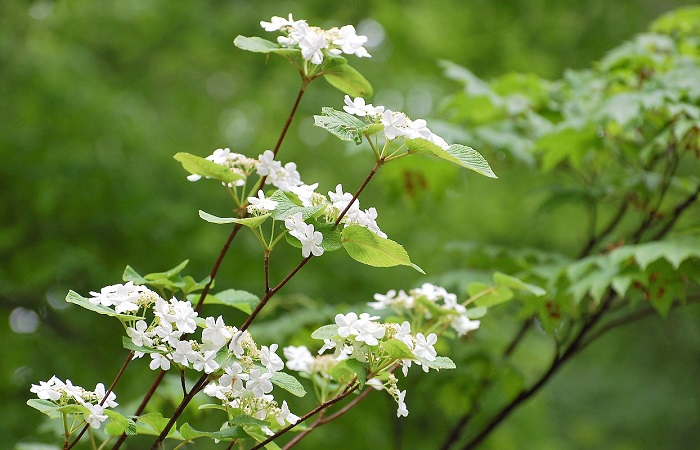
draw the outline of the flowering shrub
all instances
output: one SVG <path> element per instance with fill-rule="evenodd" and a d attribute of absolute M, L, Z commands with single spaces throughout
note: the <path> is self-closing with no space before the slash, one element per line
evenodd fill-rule
<path fill-rule="evenodd" d="M 392 241 L 377 223 L 378 213 L 374 207 L 361 210 L 359 196 L 383 164 L 415 154 L 430 154 L 495 179 L 487 162 L 471 147 L 448 143 L 429 129 L 424 119 L 411 119 L 404 113 L 366 103 L 363 97 L 371 92 L 371 86 L 340 54 L 371 57 L 363 46 L 368 38 L 357 35 L 352 25 L 324 30 L 290 18 L 275 17 L 260 25 L 267 31 L 279 31 L 278 43 L 240 36 L 233 42 L 244 50 L 278 54 L 294 63 L 303 80 L 300 92 L 274 149 L 265 150 L 255 158 L 221 147 L 205 158 L 182 152 L 174 156 L 190 174 L 188 180 L 216 179 L 234 200 L 236 217 L 218 217 L 200 210 L 200 218 L 215 224 L 234 224 L 233 230 L 209 276 L 200 282 L 182 274 L 187 261 L 168 271 L 142 276 L 129 266 L 124 272 L 123 283 L 107 286 L 87 298 L 71 290 L 65 300 L 100 314 L 117 318 L 124 326 L 123 346 L 130 351 L 122 370 L 107 391 L 100 382 L 93 393 L 54 377 L 30 388 L 38 396 L 28 404 L 51 417 L 63 417 L 65 450 L 74 447 L 86 432 L 104 439 L 101 449 L 113 438 L 116 450 L 130 434 L 157 434 L 153 448 L 160 448 L 166 438 L 190 441 L 204 436 L 232 447 L 235 442 L 251 442 L 252 449 L 267 445 L 305 421 L 351 395 L 360 394 L 333 416 L 338 417 L 375 389 L 384 390 L 397 401 L 397 416 L 407 416 L 406 390 L 400 390 L 394 371 L 400 367 L 404 376 L 413 364 L 426 371 L 455 368 L 450 358 L 438 355 L 434 346 L 448 326 L 460 336 L 478 327 L 486 307 L 466 308 L 473 298 L 460 303 L 455 295 L 429 283 L 408 292 L 378 294 L 368 306 L 376 311 L 390 310 L 398 316 L 383 319 L 368 312 L 336 314 L 335 323 L 318 328 L 311 336 L 324 342 L 314 357 L 306 347 L 284 346 L 287 369 L 310 381 L 317 396 L 318 407 L 302 415 L 286 402 L 275 399 L 275 387 L 302 398 L 307 391 L 298 379 L 283 371 L 285 363 L 277 353 L 280 344 L 259 345 L 248 330 L 267 302 L 314 257 L 342 249 L 354 260 L 375 267 L 408 266 L 422 272 L 399 243 Z M 283 163 L 277 156 L 285 134 L 308 83 L 321 76 L 345 93 L 343 111 L 324 107 L 314 123 L 344 141 L 368 144 L 375 164 L 356 192 L 346 192 L 340 183 L 325 195 L 317 191 L 320 183 L 305 183 L 294 162 Z M 210 293 L 219 266 L 234 238 L 243 227 L 254 233 L 264 252 L 265 285 L 262 296 L 234 289 Z M 118 407 L 113 390 L 129 363 L 148 355 L 150 369 L 160 373 L 137 410 L 129 417 L 108 408 Z M 204 408 L 226 411 L 226 418 L 218 431 L 198 431 L 185 422 L 175 431 L 175 421 L 199 392 L 214 400 Z M 144 414 L 144 409 L 166 372 L 179 372 L 183 390 L 183 400 L 168 419 L 159 413 Z M 276 285 L 270 280 L 269 265 L 281 243 L 301 248 L 302 261 Z M 241 326 L 228 325 L 224 316 L 202 316 L 206 304 L 228 305 L 249 315 Z M 325 422 L 308 423 L 289 446 Z M 185 381 L 189 375 L 196 378 L 190 389 Z"/>

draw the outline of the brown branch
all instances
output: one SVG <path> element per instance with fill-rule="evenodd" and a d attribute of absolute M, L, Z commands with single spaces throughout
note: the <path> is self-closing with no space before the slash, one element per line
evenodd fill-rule
<path fill-rule="evenodd" d="M 518 407 L 540 389 L 562 366 L 566 362 L 579 351 L 582 349 L 581 345 L 585 337 L 607 311 L 614 299 L 614 295 L 609 295 L 603 302 L 597 312 L 586 321 L 579 332 L 566 350 L 561 356 L 557 355 L 553 360 L 548 369 L 540 378 L 536 383 L 529 388 L 522 391 L 496 414 L 479 433 L 468 441 L 463 448 L 465 450 L 476 448 L 496 427 Z"/>
<path fill-rule="evenodd" d="M 654 235 L 653 239 L 656 240 L 660 239 L 667 234 L 680 217 L 685 210 L 693 204 L 697 200 L 700 195 L 700 183 L 694 192 L 683 201 L 676 206 L 671 213 L 671 217 L 658 233 Z"/>

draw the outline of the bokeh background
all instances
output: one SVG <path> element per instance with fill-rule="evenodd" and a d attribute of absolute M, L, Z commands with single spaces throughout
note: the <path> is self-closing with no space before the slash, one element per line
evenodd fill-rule
<path fill-rule="evenodd" d="M 19 442 L 59 442 L 41 414 L 25 405 L 31 384 L 55 375 L 85 386 L 111 381 L 124 359 L 118 322 L 67 305 L 63 300 L 69 288 L 84 294 L 119 281 L 127 263 L 142 273 L 161 271 L 189 258 L 188 273 L 199 279 L 206 277 L 229 229 L 200 221 L 197 209 L 225 216 L 232 206 L 215 182 L 190 183 L 172 155 L 183 151 L 205 156 L 221 146 L 253 156 L 273 146 L 298 89 L 299 77 L 284 59 L 243 52 L 232 45 L 235 35 L 267 37 L 258 22 L 290 12 L 319 26 L 352 24 L 369 37 L 370 59 L 350 61 L 375 87 L 373 102 L 428 119 L 439 130 L 442 99 L 459 88 L 443 76 L 438 61 L 451 60 L 486 78 L 512 71 L 529 72 L 555 79 L 567 68 L 584 68 L 623 41 L 642 31 L 661 13 L 696 2 L 676 0 L 575 1 L 523 0 L 516 2 L 437 0 L 429 1 L 203 1 L 127 0 L 108 2 L 77 0 L 28 2 L 16 0 L 0 4 L 0 398 L 0 434 L 5 449 Z M 489 180 L 427 159 L 382 172 L 363 198 L 363 207 L 377 206 L 381 228 L 408 249 L 414 261 L 428 271 L 427 278 L 406 268 L 374 269 L 353 262 L 339 251 L 313 263 L 272 303 L 268 317 L 278 325 L 258 327 L 263 340 L 294 339 L 295 310 L 319 304 L 306 320 L 325 322 L 337 305 L 360 304 L 392 288 L 408 288 L 466 265 L 459 255 L 446 250 L 449 243 L 466 241 L 574 252 L 582 238 L 574 220 L 539 210 L 538 185 L 546 181 L 529 177 L 485 149 L 479 149 L 494 166 L 500 180 Z M 700 398 L 697 383 L 700 373 L 700 335 L 697 308 L 689 307 L 664 319 L 653 318 L 608 334 L 571 363 L 540 393 L 493 433 L 484 448 L 695 448 L 700 442 Z M 449 428 L 459 413 L 431 392 L 441 382 L 442 372 L 414 382 L 408 394 L 409 418 L 396 422 L 393 401 L 378 395 L 334 425 L 316 432 L 302 447 L 357 448 L 431 448 L 431 433 Z M 372 165 L 367 154 L 347 146 L 311 124 L 323 105 L 341 108 L 343 95 L 322 81 L 313 82 L 280 153 L 281 161 L 297 161 L 303 180 L 320 182 L 321 191 L 356 186 Z M 261 291 L 261 252 L 251 236 L 237 242 L 220 272 L 219 287 Z M 127 413 L 153 375 L 142 363 L 118 392 Z M 532 342 L 532 354 L 537 357 L 538 343 Z M 281 262 L 276 275 L 288 269 Z"/>

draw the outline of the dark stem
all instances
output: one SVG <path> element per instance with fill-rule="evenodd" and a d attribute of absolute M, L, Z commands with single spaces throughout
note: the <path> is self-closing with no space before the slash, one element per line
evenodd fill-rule
<path fill-rule="evenodd" d="M 579 332 L 563 354 L 555 357 L 549 368 L 534 385 L 527 389 L 522 391 L 498 412 L 477 435 L 470 439 L 463 448 L 464 450 L 473 449 L 477 447 L 506 417 L 541 388 L 562 366 L 566 362 L 582 348 L 581 345 L 588 332 L 592 329 L 605 313 L 612 303 L 615 297 L 610 294 L 603 302 L 597 312 L 586 321 Z"/>
<path fill-rule="evenodd" d="M 478 406 L 482 396 L 493 382 L 488 373 L 483 376 L 474 396 L 471 409 L 459 419 L 457 423 L 453 426 L 448 436 L 440 448 L 445 450 L 452 447 L 461 437 L 465 429 L 479 409 Z M 523 323 L 518 331 L 504 351 L 502 356 L 503 360 L 508 359 L 513 353 L 523 340 L 524 336 L 533 324 L 533 319 L 530 318 Z"/>
<path fill-rule="evenodd" d="M 132 360 L 134 355 L 134 351 L 130 351 L 121 368 L 110 386 L 106 392 L 104 398 L 100 401 L 99 405 L 102 406 L 112 392 L 117 383 L 120 379 L 125 371 L 127 367 Z M 86 432 L 90 424 L 86 424 L 82 429 L 78 435 L 70 445 L 64 445 L 64 450 L 69 450 L 75 446 Z"/>
<path fill-rule="evenodd" d="M 198 313 L 214 282 L 216 275 L 223 260 L 228 251 L 233 240 L 242 226 L 243 225 L 237 223 L 234 227 L 223 247 L 210 273 L 210 279 L 203 290 L 195 309 Z M 295 115 L 297 109 L 305 92 L 310 80 L 302 78 L 302 84 L 292 108 L 287 118 L 273 151 L 276 156 Z M 154 381 L 135 414 L 137 416 L 141 414 L 164 377 L 166 371 L 161 371 Z M 118 450 L 126 439 L 127 435 L 122 434 L 111 450 Z M 265 177 L 260 180 L 260 186 L 264 185 Z M 242 215 L 244 218 L 247 214 L 244 208 Z"/>
<path fill-rule="evenodd" d="M 365 179 L 360 187 L 353 197 L 352 199 L 341 213 L 333 225 L 337 226 L 346 214 L 362 192 L 377 172 L 379 168 L 383 164 L 384 160 L 383 158 L 377 161 L 372 169 Z"/>
<path fill-rule="evenodd" d="M 579 256 L 579 259 L 589 255 L 596 245 L 600 242 L 612 232 L 617 226 L 626 213 L 629 203 L 623 199 L 623 202 L 616 214 L 610 221 L 606 227 L 596 236 L 593 236 L 589 241 Z"/>
<path fill-rule="evenodd" d="M 291 424 L 254 446 L 249 450 L 258 450 L 294 428 L 298 424 L 310 418 L 336 403 L 342 400 L 359 388 L 359 384 L 352 381 L 341 394 L 321 404 L 305 415 L 295 424 Z"/>
<path fill-rule="evenodd" d="M 660 239 L 667 234 L 680 217 L 685 210 L 695 202 L 700 194 L 700 183 L 694 193 L 687 198 L 676 206 L 673 211 L 670 218 L 658 233 L 654 235 L 653 239 L 656 240 Z"/>
<path fill-rule="evenodd" d="M 194 397 L 197 394 L 204 388 L 210 375 L 205 373 L 199 378 L 190 391 L 183 399 L 174 412 L 172 416 L 152 446 L 150 450 L 157 450 L 161 446 L 175 424 L 177 419 L 180 417 L 186 407 Z"/>

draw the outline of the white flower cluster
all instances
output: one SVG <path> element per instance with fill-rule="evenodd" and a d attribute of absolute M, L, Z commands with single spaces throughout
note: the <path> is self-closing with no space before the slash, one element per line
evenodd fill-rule
<path fill-rule="evenodd" d="M 156 293 L 143 286 L 136 286 L 130 282 L 124 285 L 116 285 L 103 288 L 100 293 L 92 293 L 95 297 L 89 300 L 94 303 L 98 302 L 108 307 L 114 305 L 118 308 L 126 302 L 137 306 L 126 309 L 127 314 L 137 311 L 143 306 L 150 307 L 154 317 L 149 324 L 141 318 L 126 328 L 126 333 L 134 345 L 148 349 L 151 359 L 149 366 L 152 370 L 169 370 L 174 362 L 181 369 L 189 368 L 208 374 L 221 374 L 218 378 L 205 388 L 204 392 L 223 401 L 224 405 L 239 409 L 261 420 L 274 419 L 282 426 L 286 422 L 295 423 L 299 418 L 291 413 L 285 402 L 280 408 L 270 393 L 274 389 L 270 378 L 285 367 L 282 359 L 276 354 L 277 344 L 258 348 L 251 335 L 246 331 L 241 333 L 236 327 L 226 325 L 222 316 L 200 319 L 189 301 L 183 301 L 173 298 L 169 301 L 163 299 Z M 197 331 L 198 326 L 202 328 L 201 340 L 182 338 Z M 136 357 L 141 357 L 145 353 L 137 352 Z"/>
<path fill-rule="evenodd" d="M 381 310 L 392 309 L 399 313 L 410 313 L 418 310 L 428 319 L 433 318 L 430 309 L 425 307 L 421 302 L 425 301 L 438 307 L 445 318 L 449 321 L 449 325 L 461 336 L 479 328 L 480 320 L 473 320 L 468 317 L 466 307 L 457 301 L 457 295 L 447 292 L 444 288 L 425 282 L 421 287 L 409 290 L 408 294 L 402 290 L 398 291 L 391 290 L 384 294 L 374 294 L 375 301 L 367 304 L 375 310 Z"/>
<path fill-rule="evenodd" d="M 351 25 L 347 25 L 340 28 L 335 27 L 325 30 L 315 26 L 309 26 L 305 20 L 294 20 L 291 13 L 287 19 L 276 16 L 272 17 L 270 22 L 261 21 L 260 25 L 267 32 L 279 31 L 284 34 L 277 38 L 278 43 L 286 47 L 299 48 L 304 59 L 316 65 L 323 63 L 324 54 L 329 54 L 335 56 L 342 54 L 353 54 L 359 57 L 372 57 L 363 46 L 367 41 L 367 36 L 357 35 L 355 28 Z"/>
<path fill-rule="evenodd" d="M 385 138 L 389 141 L 402 137 L 413 139 L 419 138 L 429 141 L 443 149 L 447 149 L 450 145 L 441 137 L 433 133 L 427 126 L 427 122 L 423 119 L 412 120 L 403 112 L 389 110 L 382 106 L 375 106 L 371 104 L 367 104 L 363 98 L 358 97 L 353 100 L 347 95 L 345 95 L 343 108 L 347 113 L 362 117 L 370 123 L 381 123 L 384 127 L 383 131 Z"/>
<path fill-rule="evenodd" d="M 327 197 L 314 191 L 318 188 L 318 183 L 308 185 L 303 182 L 294 162 L 289 162 L 284 165 L 275 159 L 275 155 L 271 150 L 267 150 L 254 159 L 233 153 L 228 149 L 219 149 L 205 159 L 227 167 L 247 178 L 253 171 L 259 176 L 265 178 L 265 184 L 270 184 L 282 191 L 294 194 L 303 207 L 325 206 L 323 218 L 329 223 L 334 223 L 340 215 L 352 201 L 353 195 L 343 191 L 341 183 L 337 185 L 335 191 L 329 191 Z M 310 255 L 319 256 L 323 254 L 322 242 L 323 236 L 313 225 L 305 222 L 300 213 L 285 218 L 285 225 L 291 234 L 302 243 L 302 254 L 305 258 Z M 353 224 L 364 227 L 383 238 L 388 238 L 377 224 L 378 213 L 374 207 L 364 210 L 360 209 L 359 200 L 354 200 L 341 221 L 346 227 Z M 264 194 L 260 189 L 255 197 L 248 197 L 247 212 L 253 215 L 266 214 L 277 209 L 279 203 Z M 194 181 L 202 177 L 187 177 Z M 239 180 L 241 186 L 245 184 L 245 179 Z"/>
<path fill-rule="evenodd" d="M 229 148 L 216 149 L 213 153 L 205 158 L 206 159 L 215 163 L 229 168 L 234 173 L 243 177 L 231 184 L 237 186 L 244 186 L 246 177 L 250 175 L 255 168 L 257 161 L 244 155 L 232 152 Z M 192 174 L 186 178 L 190 181 L 197 181 L 202 178 L 200 175 Z"/>
<path fill-rule="evenodd" d="M 401 341 L 412 354 L 413 358 L 403 358 L 396 362 L 401 363 L 404 376 L 407 375 L 409 367 L 414 363 L 422 367 L 426 373 L 432 367 L 439 369 L 431 364 L 438 359 L 434 346 L 437 341 L 437 334 L 431 333 L 426 336 L 422 333 L 412 334 L 410 322 L 405 321 L 401 324 L 376 322 L 380 316 L 373 316 L 367 313 L 360 313 L 351 312 L 347 314 L 337 314 L 334 319 L 337 332 L 334 337 L 324 338 L 324 343 L 318 353 L 323 356 L 313 356 L 305 346 L 291 346 L 284 349 L 288 369 L 311 374 L 316 373 L 327 378 L 331 370 L 338 362 L 348 359 L 355 359 L 361 362 L 375 362 L 379 359 L 388 357 L 382 348 L 382 344 L 391 340 Z M 398 417 L 407 415 L 408 411 L 404 402 L 405 391 L 398 391 L 395 378 L 390 378 L 390 382 L 383 384 L 375 379 L 367 382 L 374 387 L 387 390 L 395 399 L 399 406 L 397 413 Z M 328 350 L 334 350 L 333 355 L 322 355 Z"/>
<path fill-rule="evenodd" d="M 58 406 L 77 405 L 85 407 L 83 414 L 84 421 L 93 429 L 98 429 L 101 425 L 108 417 L 105 413 L 105 409 L 119 406 L 115 401 L 117 395 L 111 391 L 108 396 L 104 386 L 101 382 L 97 384 L 94 391 L 89 391 L 79 386 L 73 385 L 69 378 L 64 382 L 54 375 L 48 382 L 40 381 L 38 385 L 33 384 L 30 389 L 31 392 L 36 394 L 39 399 L 51 401 Z"/>

